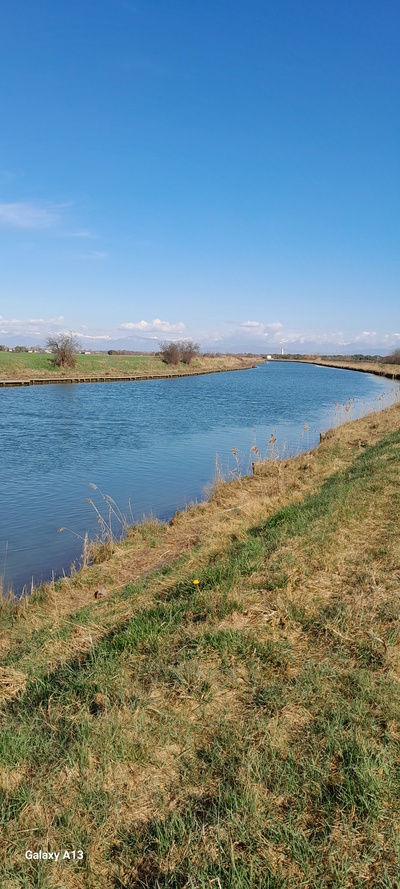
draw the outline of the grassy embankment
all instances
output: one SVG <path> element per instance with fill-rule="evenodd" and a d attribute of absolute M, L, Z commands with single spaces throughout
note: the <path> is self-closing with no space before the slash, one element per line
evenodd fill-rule
<path fill-rule="evenodd" d="M 100 354 L 90 355 L 78 355 L 75 369 L 62 369 L 52 366 L 51 361 L 52 355 L 46 354 L 0 352 L 0 380 L 54 379 L 96 377 L 117 377 L 141 375 L 158 377 L 168 374 L 198 373 L 243 368 L 253 366 L 257 360 L 238 356 L 219 355 L 214 357 L 200 356 L 194 359 L 189 367 L 181 363 L 175 367 L 167 366 L 159 357 L 148 355 L 133 356 Z"/>
<path fill-rule="evenodd" d="M 322 357 L 320 358 L 312 359 L 312 363 L 325 366 L 359 371 L 387 377 L 393 379 L 400 379 L 400 369 L 399 365 L 388 363 L 381 363 L 369 361 L 352 361 L 336 359 L 326 359 Z"/>
<path fill-rule="evenodd" d="M 210 501 L 175 517 L 171 525 L 149 524 L 135 528 L 109 559 L 39 591 L 17 607 L 2 606 L 1 680 L 3 699 L 0 751 L 3 838 L 0 885 L 6 889 L 37 887 L 41 889 L 140 889 L 209 889 L 297 889 L 304 886 L 319 889 L 391 889 L 399 885 L 399 709 L 400 555 L 398 525 L 400 502 L 400 409 L 398 405 L 328 433 L 317 450 L 288 461 L 259 465 L 253 477 L 217 485 Z M 83 849 L 84 861 L 27 862 L 25 849 Z M 95 602 L 94 591 L 103 584 L 109 595 Z"/>

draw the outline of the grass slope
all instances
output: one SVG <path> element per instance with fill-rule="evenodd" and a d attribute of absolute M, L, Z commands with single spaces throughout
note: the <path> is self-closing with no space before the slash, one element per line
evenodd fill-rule
<path fill-rule="evenodd" d="M 128 376 L 136 374 L 140 375 L 161 376 L 167 373 L 180 373 L 199 372 L 203 370 L 218 370 L 248 367 L 254 365 L 255 359 L 248 359 L 237 356 L 218 356 L 212 357 L 202 356 L 195 359 L 189 367 L 181 363 L 175 367 L 169 367 L 158 356 L 144 355 L 137 356 L 104 354 L 98 355 L 78 355 L 75 369 L 62 369 L 54 367 L 51 363 L 52 356 L 47 354 L 0 352 L 0 380 L 12 379 L 21 380 L 31 378 L 42 379 L 51 378 L 97 376 Z"/>
<path fill-rule="evenodd" d="M 312 887 L 320 889 L 388 889 L 399 885 L 399 698 L 400 556 L 398 526 L 400 499 L 400 412 L 398 406 L 327 437 L 315 454 L 261 468 L 253 478 L 218 487 L 210 503 L 176 520 L 175 526 L 139 528 L 125 544 L 125 555 L 75 576 L 82 599 L 55 613 L 65 585 L 40 593 L 27 606 L 4 607 L 5 640 L 2 664 L 3 705 L 1 717 L 0 776 L 3 833 L 1 883 L 3 887 L 150 889 L 213 887 L 252 889 Z M 171 562 L 128 581 L 124 572 L 146 543 L 159 555 L 189 525 L 186 549 L 174 550 Z M 124 580 L 109 599 L 85 603 L 85 583 L 107 571 L 110 581 L 119 564 Z M 24 849 L 83 849 L 83 861 L 27 862 Z M 211 526 L 214 546 L 192 533 L 195 521 Z"/>

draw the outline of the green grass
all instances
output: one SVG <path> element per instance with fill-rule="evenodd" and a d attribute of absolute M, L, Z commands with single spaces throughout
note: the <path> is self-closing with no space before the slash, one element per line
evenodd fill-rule
<path fill-rule="evenodd" d="M 193 586 L 193 564 L 182 558 L 174 569 L 125 586 L 119 598 L 130 610 L 84 652 L 79 652 L 49 669 L 39 656 L 44 639 L 39 630 L 19 647 L 17 639 L 2 665 L 29 662 L 30 679 L 24 692 L 4 704 L 1 718 L 0 765 L 11 777 L 2 783 L 1 814 L 5 850 L 0 872 L 4 886 L 137 888 L 219 887 L 237 889 L 312 889 L 388 889 L 399 885 L 399 730 L 400 710 L 396 664 L 399 637 L 398 522 L 400 499 L 400 430 L 359 451 L 349 468 L 332 474 L 317 490 L 244 531 L 196 570 L 199 586 Z M 84 848 L 85 862 L 44 869 L 22 859 L 30 829 L 37 846 Z M 81 609 L 68 625 L 89 625 L 95 606 Z M 149 600 L 139 608 L 138 592 Z"/>
<path fill-rule="evenodd" d="M 76 366 L 73 370 L 67 369 L 66 373 L 71 375 L 88 374 L 110 374 L 142 372 L 146 373 L 151 371 L 159 373 L 166 368 L 161 359 L 153 356 L 128 356 L 103 354 L 105 355 L 77 355 Z M 51 362 L 52 356 L 48 354 L 12 353 L 0 352 L 0 375 L 17 377 L 19 372 L 25 374 L 30 371 L 32 375 L 45 373 L 57 374 L 62 373 L 60 369 L 53 366 Z"/>
<path fill-rule="evenodd" d="M 21 369 L 25 370 L 28 369 L 34 371 L 51 370 L 50 355 L 46 354 L 13 353 L 5 352 L 0 352 L 0 373 L 6 375 L 10 373 L 15 373 Z"/>

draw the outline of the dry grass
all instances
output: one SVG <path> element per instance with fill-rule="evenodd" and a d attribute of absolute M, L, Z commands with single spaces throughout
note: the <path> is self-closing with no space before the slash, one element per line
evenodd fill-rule
<path fill-rule="evenodd" d="M 359 361 L 351 361 L 336 359 L 329 359 L 319 358 L 312 361 L 312 363 L 330 367 L 334 367 L 346 369 L 355 370 L 362 372 L 372 373 L 381 376 L 385 376 L 391 379 L 400 379 L 400 371 L 399 367 L 393 364 L 383 362 Z"/>

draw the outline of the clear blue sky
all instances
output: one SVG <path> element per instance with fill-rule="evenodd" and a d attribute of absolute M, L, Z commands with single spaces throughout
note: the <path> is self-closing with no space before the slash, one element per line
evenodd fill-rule
<path fill-rule="evenodd" d="M 400 10 L 397 0 L 220 0 L 36 0 L 14 0 L 3 8 L 0 42 L 1 118 L 0 149 L 0 343 L 15 337 L 41 341 L 47 334 L 68 328 L 100 346 L 127 336 L 127 345 L 154 348 L 160 338 L 192 336 L 207 346 L 267 349 L 318 342 L 322 349 L 359 342 L 359 352 L 400 344 L 399 244 L 400 226 Z"/>

